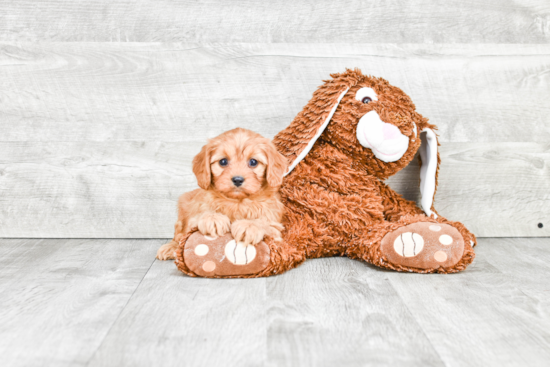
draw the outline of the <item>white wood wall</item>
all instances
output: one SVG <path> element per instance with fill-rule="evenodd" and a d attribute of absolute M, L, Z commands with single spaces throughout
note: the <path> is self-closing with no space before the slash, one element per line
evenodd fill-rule
<path fill-rule="evenodd" d="M 171 2 L 149 1 L 0 1 L 0 237 L 166 238 L 172 235 L 177 196 L 197 186 L 189 163 L 207 139 L 239 125 L 272 137 L 292 120 L 324 78 L 347 67 L 359 67 L 365 73 L 386 78 L 411 96 L 419 111 L 439 127 L 443 163 L 436 206 L 446 218 L 463 221 L 477 236 L 550 236 L 550 4 L 549 0 L 427 1 L 245 1 Z M 412 199 L 418 199 L 418 167 L 413 165 L 389 180 L 393 188 Z"/>

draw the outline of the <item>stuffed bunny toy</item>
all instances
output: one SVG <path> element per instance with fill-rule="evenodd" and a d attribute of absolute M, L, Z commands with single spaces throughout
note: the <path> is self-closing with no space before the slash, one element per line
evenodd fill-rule
<path fill-rule="evenodd" d="M 280 190 L 281 199 L 286 208 L 285 228 L 282 242 L 267 238 L 256 246 L 243 246 L 232 239 L 230 234 L 215 239 L 206 238 L 197 232 L 188 233 L 180 243 L 176 261 L 178 268 L 187 275 L 219 278 L 258 277 L 280 274 L 301 264 L 307 259 L 336 256 L 345 256 L 372 264 L 381 268 L 418 273 L 452 273 L 464 270 L 474 259 L 475 236 L 460 223 L 449 221 L 438 214 L 433 205 L 437 185 L 440 160 L 435 126 L 417 112 L 411 99 L 400 89 L 391 85 L 384 79 L 364 75 L 358 70 L 349 70 L 334 75 L 313 93 L 313 97 L 287 128 L 276 135 L 274 143 L 279 151 L 288 159 L 289 167 Z M 384 183 L 386 179 L 408 165 L 418 151 L 421 163 L 420 174 L 421 207 L 399 195 Z"/>

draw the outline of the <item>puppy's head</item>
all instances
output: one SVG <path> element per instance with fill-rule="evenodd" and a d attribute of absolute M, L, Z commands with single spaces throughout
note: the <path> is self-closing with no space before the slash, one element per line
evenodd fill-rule
<path fill-rule="evenodd" d="M 248 197 L 268 188 L 277 189 L 282 183 L 282 178 L 288 166 L 286 158 L 279 153 L 271 141 L 252 131 L 241 128 L 237 128 L 226 132 L 211 140 L 203 147 L 201 151 L 193 160 L 193 171 L 197 177 L 198 185 L 205 190 L 213 189 L 231 198 L 241 199 Z"/>

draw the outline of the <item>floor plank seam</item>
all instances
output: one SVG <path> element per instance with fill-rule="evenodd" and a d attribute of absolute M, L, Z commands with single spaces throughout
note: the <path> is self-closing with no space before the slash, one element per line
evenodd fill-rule
<path fill-rule="evenodd" d="M 110 333 L 113 327 L 117 322 L 121 315 L 124 311 L 134 296 L 138 288 L 139 288 L 147 274 L 148 274 L 152 266 L 155 263 L 156 259 L 155 257 L 147 270 L 142 277 L 127 301 L 121 309 L 119 313 L 112 323 L 94 352 L 90 357 L 86 364 L 87 367 L 94 358 L 96 354 L 101 348 L 105 340 Z"/>
<path fill-rule="evenodd" d="M 405 301 L 402 297 L 400 293 L 396 288 L 393 283 L 391 279 L 388 279 L 390 283 L 391 286 L 396 293 L 403 305 L 405 305 L 407 312 L 415 321 L 429 343 L 432 347 L 434 352 L 438 357 L 441 362 L 444 366 L 448 366 L 448 365 L 442 357 L 441 355 L 433 343 L 431 339 L 422 325 L 419 321 L 411 311 L 409 307 L 406 307 L 407 303 Z"/>

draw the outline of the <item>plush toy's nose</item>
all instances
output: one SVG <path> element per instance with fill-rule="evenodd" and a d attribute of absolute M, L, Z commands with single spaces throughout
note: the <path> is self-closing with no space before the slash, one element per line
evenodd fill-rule
<path fill-rule="evenodd" d="M 357 128 L 357 138 L 361 145 L 366 148 L 370 148 L 373 152 L 375 157 L 384 162 L 394 162 L 400 159 L 407 150 L 409 145 L 409 138 L 400 132 L 399 128 L 394 125 L 384 122 L 380 117 L 377 112 L 373 110 L 364 115 L 359 121 Z"/>
<path fill-rule="evenodd" d="M 395 138 L 400 135 L 400 133 L 399 129 L 395 126 L 391 124 L 385 123 L 382 129 L 384 140 L 390 140 Z"/>

